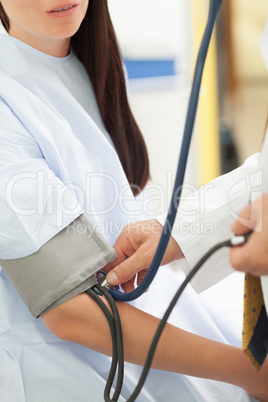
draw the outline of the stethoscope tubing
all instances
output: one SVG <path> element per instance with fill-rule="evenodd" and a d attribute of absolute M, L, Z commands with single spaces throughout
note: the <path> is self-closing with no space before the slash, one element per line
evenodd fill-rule
<path fill-rule="evenodd" d="M 149 287 L 153 280 L 160 266 L 166 250 L 171 235 L 178 209 L 184 180 L 187 162 L 192 136 L 199 96 L 200 89 L 203 71 L 208 49 L 216 19 L 222 6 L 223 0 L 210 0 L 209 13 L 207 23 L 199 50 L 196 63 L 190 97 L 187 112 L 181 148 L 174 185 L 170 205 L 164 226 L 155 254 L 145 277 L 139 286 L 135 288 L 132 292 L 124 293 L 112 288 L 109 291 L 115 300 L 128 302 L 134 300 L 141 296 Z"/>

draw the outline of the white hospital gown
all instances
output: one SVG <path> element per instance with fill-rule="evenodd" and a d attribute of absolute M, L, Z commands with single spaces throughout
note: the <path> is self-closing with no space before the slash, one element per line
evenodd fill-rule
<path fill-rule="evenodd" d="M 143 195 L 134 199 L 114 148 L 101 120 L 91 86 L 83 68 L 73 53 L 65 58 L 60 59 L 44 54 L 5 34 L 0 34 L 0 142 L 0 164 L 1 186 L 0 205 L 3 210 L 0 217 L 0 258 L 6 260 L 26 257 L 36 252 L 83 212 L 96 228 L 112 246 L 125 223 L 142 218 Z M 6 402 L 101 402 L 110 364 L 110 358 L 73 343 L 60 340 L 47 329 L 40 318 L 35 320 L 0 267 L 0 400 Z M 151 370 L 145 385 L 137 401 L 199 402 L 248 401 L 254 400 L 242 390 L 232 385 L 155 370 Z M 184 293 L 169 321 L 185 329 L 215 340 L 240 345 L 240 336 L 223 322 L 221 329 L 216 325 L 194 291 L 189 287 Z M 143 310 L 158 316 L 162 315 L 179 284 L 179 280 L 171 270 L 166 267 L 160 270 L 148 293 L 132 303 Z M 125 378 L 121 401 L 126 401 L 137 382 L 142 368 L 126 363 Z M 8 200 L 2 194 L 11 180 Z"/>

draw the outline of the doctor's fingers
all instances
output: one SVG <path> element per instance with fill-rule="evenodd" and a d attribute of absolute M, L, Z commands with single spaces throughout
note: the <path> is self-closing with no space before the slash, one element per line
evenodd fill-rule
<path fill-rule="evenodd" d="M 115 250 L 117 254 L 117 258 L 112 261 L 103 267 L 103 271 L 108 272 L 120 264 L 125 260 L 135 253 L 136 251 L 132 244 L 127 237 L 121 234 L 120 234 L 113 247 Z"/>
<path fill-rule="evenodd" d="M 103 268 L 104 271 L 108 272 L 117 266 L 126 259 L 133 255 L 138 249 L 140 247 L 147 243 L 153 246 L 154 250 L 155 250 L 159 240 L 162 231 L 162 227 L 160 223 L 156 220 L 150 220 L 146 221 L 142 221 L 129 224 L 124 227 L 122 231 L 119 235 L 113 247 L 117 253 L 118 257 Z"/>
<path fill-rule="evenodd" d="M 143 280 L 146 275 L 148 270 L 147 269 L 139 272 L 131 278 L 131 279 L 124 283 L 121 283 L 121 286 L 126 294 L 134 290 L 135 288 L 135 279 L 138 287 L 139 286 Z"/>
<path fill-rule="evenodd" d="M 235 247 L 230 250 L 230 261 L 233 268 L 239 271 L 243 271 L 251 274 L 255 276 L 268 275 L 268 246 L 267 237 L 266 239 L 261 235 L 263 233 L 253 232 L 247 243 L 242 246 Z"/>
<path fill-rule="evenodd" d="M 125 283 L 131 279 L 136 277 L 136 274 L 138 274 L 137 283 L 140 283 L 144 277 L 147 271 L 153 257 L 154 251 L 152 250 L 148 252 L 145 247 L 141 246 L 133 255 L 126 259 L 107 274 L 107 281 L 112 285 L 116 285 Z"/>
<path fill-rule="evenodd" d="M 132 249 L 136 250 L 146 242 L 149 240 L 150 241 L 154 242 L 158 241 L 161 235 L 163 228 L 161 224 L 155 219 L 151 219 L 153 220 L 142 221 L 131 223 L 126 225 L 118 237 L 116 242 L 114 246 L 116 250 L 118 248 L 122 248 L 129 257 Z"/>
<path fill-rule="evenodd" d="M 132 278 L 126 282 L 121 284 L 121 286 L 125 293 L 128 293 L 134 290 L 135 288 L 134 284 L 135 282 L 135 277 Z"/>
<path fill-rule="evenodd" d="M 231 230 L 236 234 L 239 235 L 247 233 L 250 229 L 254 229 L 254 231 L 259 232 L 263 231 L 263 226 L 268 225 L 268 194 L 265 195 L 256 199 L 253 203 L 248 205 L 245 209 L 242 210 L 237 219 L 231 226 Z"/>
<path fill-rule="evenodd" d="M 236 235 L 240 235 L 244 234 L 248 232 L 254 227 L 255 223 L 255 219 L 253 219 L 252 212 L 252 206 L 250 203 L 246 208 L 241 211 L 236 221 L 232 223 L 231 228 L 231 229 Z"/>
<path fill-rule="evenodd" d="M 102 268 L 103 271 L 108 273 L 114 269 L 116 267 L 121 266 L 128 257 L 128 256 L 133 254 L 136 251 L 131 247 L 129 245 L 125 248 L 115 244 L 114 247 L 117 253 L 118 257 L 114 260 L 109 263 Z M 134 290 L 134 284 L 136 277 L 136 271 L 133 276 L 127 275 L 122 276 L 122 280 L 117 277 L 112 276 L 112 278 L 117 280 L 113 280 L 107 274 L 106 278 L 109 283 L 113 286 L 118 285 L 120 284 L 125 292 L 129 292 L 133 290 Z"/>
<path fill-rule="evenodd" d="M 252 275 L 259 276 L 268 274 L 268 194 L 266 194 L 253 202 L 251 208 L 247 207 L 242 212 L 240 216 L 248 218 L 249 227 L 254 229 L 247 242 L 242 246 L 234 248 L 230 250 L 230 260 L 232 265 L 235 269 L 251 273 Z M 240 228 L 239 225 L 235 232 L 237 234 L 242 234 L 246 232 L 239 232 Z M 243 230 L 245 225 L 243 225 L 240 229 Z"/>

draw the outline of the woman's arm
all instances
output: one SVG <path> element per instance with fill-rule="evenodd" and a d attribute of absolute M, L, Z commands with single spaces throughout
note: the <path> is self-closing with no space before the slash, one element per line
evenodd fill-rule
<path fill-rule="evenodd" d="M 268 393 L 267 376 L 267 364 L 257 374 L 244 355 L 241 349 L 213 341 L 187 332 L 171 325 L 168 323 L 160 339 L 152 366 L 154 368 L 230 383 L 239 386 L 252 394 Z M 65 340 L 72 341 L 104 354 L 111 355 L 112 348 L 109 327 L 101 310 L 88 294 L 83 293 L 41 315 L 45 325 L 58 337 Z M 143 365 L 154 334 L 159 323 L 158 319 L 127 304 L 118 302 L 117 305 L 121 319 L 123 333 L 125 360 L 138 365 Z"/>

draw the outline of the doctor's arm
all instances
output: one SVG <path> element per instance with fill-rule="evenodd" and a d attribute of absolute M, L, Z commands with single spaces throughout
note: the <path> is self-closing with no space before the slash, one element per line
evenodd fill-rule
<path fill-rule="evenodd" d="M 242 166 L 227 174 L 219 177 L 188 196 L 181 199 L 179 210 L 175 222 L 170 242 L 162 265 L 174 260 L 185 258 L 180 264 L 186 275 L 207 251 L 217 244 L 232 237 L 230 226 L 234 219 L 249 202 L 251 190 L 251 179 L 258 165 L 259 153 L 249 157 Z M 159 233 L 163 228 L 166 216 L 159 216 L 156 220 L 134 223 L 127 226 L 118 238 L 114 246 L 119 257 L 118 259 L 109 264 L 104 268 L 108 271 L 107 280 L 112 285 L 123 284 L 124 290 L 129 291 L 133 289 L 134 274 L 138 273 L 138 283 L 142 280 L 150 264 L 160 237 Z M 192 286 L 198 292 L 205 290 L 233 272 L 229 259 L 228 249 L 222 249 L 213 254 L 191 281 Z"/>
<path fill-rule="evenodd" d="M 134 281 L 137 273 L 137 286 L 141 283 L 145 276 L 153 258 L 162 233 L 163 227 L 156 219 L 146 221 L 142 221 L 135 223 L 131 223 L 124 228 L 118 237 L 114 246 L 118 257 L 103 268 L 109 273 L 106 278 L 111 285 L 121 285 L 125 292 L 131 292 L 134 288 Z M 165 265 L 175 260 L 183 258 L 183 254 L 178 244 L 173 237 L 171 237 L 168 245 L 161 265 Z"/>

